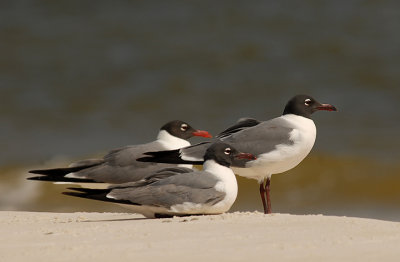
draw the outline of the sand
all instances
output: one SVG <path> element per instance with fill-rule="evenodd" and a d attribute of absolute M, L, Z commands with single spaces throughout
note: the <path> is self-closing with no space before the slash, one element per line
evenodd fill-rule
<path fill-rule="evenodd" d="M 400 223 L 368 219 L 314 215 L 297 215 L 279 214 L 265 215 L 257 212 L 231 213 L 214 216 L 202 216 L 160 219 L 145 219 L 140 215 L 125 213 L 57 213 L 15 212 L 1 211 L 0 216 L 0 261 L 70 261 L 221 261 L 392 261 L 400 261 Z"/>

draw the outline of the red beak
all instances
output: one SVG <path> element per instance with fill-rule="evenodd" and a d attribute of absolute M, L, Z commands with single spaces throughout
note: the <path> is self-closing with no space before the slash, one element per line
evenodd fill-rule
<path fill-rule="evenodd" d="M 335 106 L 328 104 L 321 104 L 320 106 L 316 107 L 316 110 L 334 111 L 338 111 Z"/>
<path fill-rule="evenodd" d="M 234 156 L 239 159 L 244 159 L 255 160 L 257 159 L 256 156 L 252 155 L 254 154 L 246 153 L 240 153 Z"/>
<path fill-rule="evenodd" d="M 197 130 L 191 134 L 195 135 L 193 136 L 198 136 L 208 138 L 212 138 L 212 136 L 209 132 L 201 130 Z"/>

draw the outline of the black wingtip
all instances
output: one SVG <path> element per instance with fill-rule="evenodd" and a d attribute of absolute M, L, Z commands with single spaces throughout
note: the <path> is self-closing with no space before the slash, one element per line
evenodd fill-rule
<path fill-rule="evenodd" d="M 99 200 L 99 201 L 115 203 L 124 204 L 136 205 L 137 204 L 131 202 L 128 200 L 119 200 L 107 197 L 108 193 L 112 190 L 110 189 L 99 189 L 79 188 L 72 187 L 67 189 L 71 190 L 76 191 L 78 192 L 72 192 L 66 191 L 68 192 L 62 192 L 62 194 L 70 196 L 82 198 L 86 199 Z"/>
<path fill-rule="evenodd" d="M 144 153 L 146 156 L 137 159 L 137 161 L 144 162 L 164 163 L 171 164 L 189 164 L 200 165 L 204 162 L 202 161 L 191 161 L 183 160 L 180 155 L 180 149 L 176 149 L 178 150 L 157 151 L 153 152 L 148 152 Z"/>
<path fill-rule="evenodd" d="M 62 192 L 63 195 L 73 196 L 75 197 L 86 198 L 84 193 L 74 192 Z"/>
<path fill-rule="evenodd" d="M 107 197 L 107 193 L 108 194 L 110 190 L 108 189 L 93 189 L 87 188 L 69 187 L 71 188 L 66 188 L 73 191 L 72 192 L 68 191 L 66 192 L 62 192 L 62 194 L 70 196 L 78 197 L 88 199 L 98 200 L 102 201 L 111 202 Z"/>
<path fill-rule="evenodd" d="M 46 181 L 48 180 L 44 180 L 42 179 L 46 177 L 44 176 L 37 176 L 35 177 L 30 177 L 26 179 L 29 180 L 42 181 Z"/>
<path fill-rule="evenodd" d="M 76 183 L 101 183 L 103 182 L 99 182 L 92 179 L 80 178 L 70 178 L 62 176 L 46 175 L 42 175 L 44 176 L 40 176 L 30 177 L 26 179 L 29 180 L 36 181 L 53 182 L 57 182 Z"/>
<path fill-rule="evenodd" d="M 81 191 L 85 188 L 71 187 L 66 188 L 69 190 L 78 191 L 84 192 L 85 191 Z"/>
<path fill-rule="evenodd" d="M 255 119 L 251 118 L 242 118 L 244 119 L 239 119 L 239 121 L 237 123 L 230 127 L 226 129 L 220 133 L 215 137 L 220 138 L 221 138 L 229 136 L 242 130 L 246 128 L 252 127 L 257 125 L 261 123 L 261 122 Z"/>
<path fill-rule="evenodd" d="M 156 158 L 153 156 L 148 156 L 144 157 L 141 157 L 137 159 L 136 160 L 140 162 L 156 162 Z"/>
<path fill-rule="evenodd" d="M 176 151 L 177 150 L 172 150 L 170 151 L 164 151 L 146 152 L 142 154 L 146 156 L 144 156 L 136 159 L 137 161 L 142 162 L 154 162 L 163 163 L 158 161 L 164 161 L 164 156 L 167 155 L 173 154 L 172 152 Z"/>
<path fill-rule="evenodd" d="M 29 171 L 28 172 L 28 173 L 35 174 L 42 174 L 41 171 L 42 170 L 31 170 Z"/>
<path fill-rule="evenodd" d="M 90 194 L 98 194 L 109 193 L 110 191 L 110 189 L 96 189 L 88 188 L 74 187 L 70 187 L 66 189 L 76 191 L 83 193 Z"/>
<path fill-rule="evenodd" d="M 66 174 L 77 171 L 77 168 L 55 168 L 53 169 L 48 169 L 36 170 L 32 170 L 28 171 L 29 173 L 34 174 L 44 175 L 61 176 L 66 175 Z"/>
<path fill-rule="evenodd" d="M 81 170 L 93 167 L 99 164 L 97 162 L 91 164 L 75 166 L 71 167 L 59 168 L 46 169 L 32 170 L 28 171 L 29 173 L 34 174 L 46 175 L 57 176 L 62 176 L 66 175 L 70 173 L 77 172 Z"/>

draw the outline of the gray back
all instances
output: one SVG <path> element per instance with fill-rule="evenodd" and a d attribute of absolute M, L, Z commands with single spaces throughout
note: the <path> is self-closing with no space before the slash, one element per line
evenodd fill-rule
<path fill-rule="evenodd" d="M 214 204 L 220 201 L 225 197 L 225 193 L 217 191 L 214 187 L 218 181 L 213 175 L 207 172 L 197 171 L 199 172 L 183 173 L 168 177 L 141 187 L 114 188 L 108 195 L 120 200 L 128 200 L 136 204 L 162 207 L 169 208 L 174 205 L 181 204 L 186 202 L 198 204 Z"/>

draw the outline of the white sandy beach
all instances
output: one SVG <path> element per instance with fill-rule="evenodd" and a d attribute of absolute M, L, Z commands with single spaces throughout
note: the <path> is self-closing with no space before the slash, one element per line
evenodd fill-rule
<path fill-rule="evenodd" d="M 150 220 L 138 215 L 126 213 L 55 213 L 13 212 L 1 211 L 0 216 L 0 225 L 1 261 L 166 261 L 336 261 L 398 261 L 400 256 L 400 223 L 368 219 L 314 215 L 301 216 L 284 214 L 265 215 L 260 213 L 231 213 L 215 216 L 203 216 Z"/>

